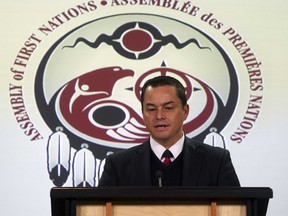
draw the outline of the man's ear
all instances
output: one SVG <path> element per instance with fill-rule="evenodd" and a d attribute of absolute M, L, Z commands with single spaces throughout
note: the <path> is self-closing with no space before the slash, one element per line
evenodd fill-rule
<path fill-rule="evenodd" d="M 185 113 L 184 112 L 185 117 L 185 121 L 189 113 L 190 109 L 189 105 L 187 104 L 185 105 L 184 105 L 183 109 Z"/>

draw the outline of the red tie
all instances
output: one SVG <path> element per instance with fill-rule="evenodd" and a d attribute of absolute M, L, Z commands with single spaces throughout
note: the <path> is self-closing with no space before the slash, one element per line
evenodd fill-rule
<path fill-rule="evenodd" d="M 164 158 L 163 164 L 164 163 L 165 165 L 169 165 L 171 163 L 171 159 L 173 156 L 173 155 L 169 150 L 165 150 L 162 156 L 162 160 Z"/>

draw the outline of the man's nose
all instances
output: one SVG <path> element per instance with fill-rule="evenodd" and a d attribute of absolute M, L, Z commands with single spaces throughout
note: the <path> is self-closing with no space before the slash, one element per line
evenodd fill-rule
<path fill-rule="evenodd" d="M 162 109 L 157 109 L 156 114 L 156 118 L 159 119 L 163 119 L 164 117 L 164 113 Z"/>

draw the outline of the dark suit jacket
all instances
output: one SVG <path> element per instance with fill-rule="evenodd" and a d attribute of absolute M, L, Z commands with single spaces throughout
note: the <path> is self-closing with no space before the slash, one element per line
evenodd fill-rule
<path fill-rule="evenodd" d="M 196 142 L 186 137 L 183 148 L 182 186 L 240 186 L 239 181 L 230 158 L 230 153 L 222 148 L 214 147 L 201 143 Z M 141 145 L 133 147 L 124 151 L 110 155 L 107 157 L 102 176 L 99 183 L 99 186 L 152 186 L 151 173 L 151 150 L 149 140 Z"/>

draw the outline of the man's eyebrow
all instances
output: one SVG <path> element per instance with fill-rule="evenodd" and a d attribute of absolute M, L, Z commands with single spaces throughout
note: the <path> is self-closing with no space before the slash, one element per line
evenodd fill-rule
<path fill-rule="evenodd" d="M 155 104 L 151 103 L 147 103 L 144 105 L 149 106 L 157 106 Z"/>
<path fill-rule="evenodd" d="M 166 102 L 162 105 L 165 105 L 163 106 L 173 104 L 175 103 L 173 101 L 170 101 Z"/>
<path fill-rule="evenodd" d="M 164 106 L 172 104 L 176 104 L 172 101 L 169 101 L 162 104 Z M 155 104 L 151 103 L 146 103 L 146 106 L 157 106 Z"/>

